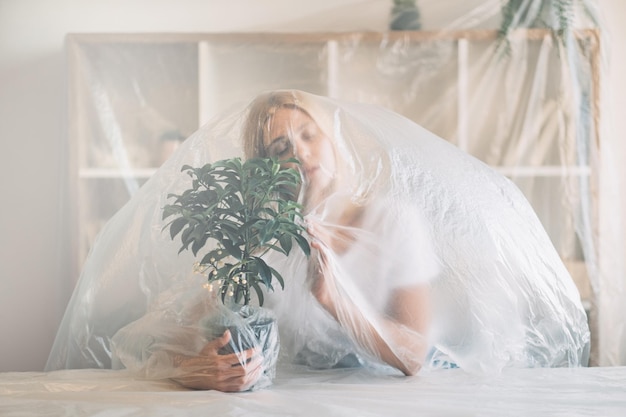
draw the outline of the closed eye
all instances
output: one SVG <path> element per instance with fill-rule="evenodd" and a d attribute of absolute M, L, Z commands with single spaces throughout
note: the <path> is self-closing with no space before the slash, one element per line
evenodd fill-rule
<path fill-rule="evenodd" d="M 291 150 L 291 143 L 287 137 L 279 137 L 272 142 L 268 148 L 268 153 L 270 157 L 282 157 L 287 155 Z"/>
<path fill-rule="evenodd" d="M 310 123 L 308 123 L 302 130 L 300 136 L 303 141 L 309 141 L 315 137 L 316 133 L 316 131 L 315 126 Z"/>

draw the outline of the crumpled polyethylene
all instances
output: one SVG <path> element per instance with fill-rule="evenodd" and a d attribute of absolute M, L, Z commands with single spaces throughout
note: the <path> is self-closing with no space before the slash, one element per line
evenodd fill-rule
<path fill-rule="evenodd" d="M 181 193 L 190 177 L 179 171 L 184 164 L 195 166 L 251 152 L 244 144 L 250 125 L 265 128 L 269 119 L 255 119 L 255 105 L 281 95 L 289 97 L 294 107 L 303 108 L 330 143 L 334 169 L 325 173 L 330 164 L 316 167 L 331 179 L 321 195 L 313 195 L 318 175 L 303 162 L 301 199 L 311 242 L 318 244 L 308 260 L 301 252 L 289 256 L 269 255 L 267 259 L 285 278 L 285 288 L 269 293 L 264 306 L 276 319 L 280 342 L 278 361 L 303 363 L 315 369 L 348 366 L 364 366 L 386 373 L 427 368 L 459 367 L 470 372 L 496 372 L 506 367 L 586 366 L 589 353 L 589 329 L 578 291 L 536 215 L 518 188 L 501 174 L 417 124 L 380 106 L 344 102 L 293 90 L 265 93 L 250 105 L 211 122 L 192 135 L 108 223 L 98 237 L 66 313 L 48 363 L 48 369 L 124 366 L 147 378 L 182 378 L 189 376 L 173 357 L 194 357 L 214 338 L 207 333 L 216 310 L 225 311 L 219 299 L 201 286 L 205 277 L 192 274 L 193 256 L 185 251 L 178 255 L 178 246 L 163 229 L 162 210 L 170 193 Z M 287 139 L 292 143 L 300 125 L 288 119 Z M 415 298 L 426 287 L 428 298 Z M 326 294 L 318 293 L 322 278 Z M 302 162 L 309 158 L 300 147 Z M 271 372 L 263 376 L 271 383 Z"/>

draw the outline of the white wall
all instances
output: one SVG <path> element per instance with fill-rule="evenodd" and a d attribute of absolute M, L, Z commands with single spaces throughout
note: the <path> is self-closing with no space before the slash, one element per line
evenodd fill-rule
<path fill-rule="evenodd" d="M 615 140 L 624 143 L 626 135 L 625 130 L 619 127 L 623 127 L 626 105 L 626 59 L 626 25 L 624 24 L 626 16 L 626 1 L 622 0 L 600 0 L 599 3 L 606 23 L 609 30 L 610 44 L 610 64 L 608 68 L 609 75 L 607 81 L 611 94 L 609 98 L 609 105 L 612 112 L 614 127 Z"/>
<path fill-rule="evenodd" d="M 600 292 L 598 296 L 599 348 L 603 354 L 599 357 L 601 365 L 626 364 L 626 326 L 624 322 L 626 315 L 626 305 L 624 301 L 626 294 L 626 278 L 623 274 L 626 269 L 626 250 L 625 246 L 626 226 L 626 97 L 626 55 L 626 28 L 624 24 L 626 13 L 626 2 L 622 0 L 600 0 L 600 5 L 609 31 L 607 76 L 603 79 L 601 118 L 605 135 L 608 140 L 602 142 L 600 179 L 603 185 L 600 189 L 602 200 L 610 202 L 599 207 L 600 231 L 604 239 L 604 245 L 599 249 L 603 256 L 600 266 Z M 622 277 L 616 276 L 615 271 L 622 271 Z"/>
<path fill-rule="evenodd" d="M 385 30 L 391 0 L 263 0 L 0 0 L 0 196 L 0 371 L 42 370 L 59 321 L 72 290 L 69 272 L 68 226 L 72 220 L 64 214 L 67 206 L 66 181 L 65 88 L 64 35 L 75 32 L 181 32 L 355 30 Z M 610 82 L 614 93 L 613 108 L 623 112 L 626 87 L 624 80 L 615 74 L 626 73 L 626 56 L 620 40 L 626 40 L 625 29 L 619 24 L 626 20 L 626 3 L 622 0 L 600 0 L 613 35 L 614 58 Z M 471 2 L 460 0 L 417 0 L 430 5 L 422 11 L 425 28 L 436 27 L 463 14 Z M 626 117 L 616 113 L 617 132 L 625 132 Z"/>

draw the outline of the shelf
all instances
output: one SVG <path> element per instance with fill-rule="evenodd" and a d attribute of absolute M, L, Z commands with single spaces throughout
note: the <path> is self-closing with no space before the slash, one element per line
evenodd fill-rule
<path fill-rule="evenodd" d="M 584 98 L 590 105 L 587 136 L 578 141 L 579 130 L 567 128 L 568 136 L 562 134 L 561 116 L 559 54 L 541 55 L 541 46 L 552 41 L 549 30 L 535 29 L 511 33 L 512 38 L 532 40 L 524 63 L 516 63 L 521 72 L 506 72 L 507 79 L 489 79 L 491 95 L 479 95 L 477 78 L 485 75 L 475 67 L 489 52 L 497 35 L 497 30 L 289 33 L 85 34 L 73 34 L 68 37 L 71 124 L 72 208 L 78 221 L 75 237 L 78 270 L 101 226 L 150 178 L 166 158 L 162 143 L 163 134 L 175 131 L 185 138 L 214 116 L 245 102 L 262 91 L 284 88 L 295 88 L 348 101 L 378 104 L 409 118 L 510 178 L 529 199 L 561 255 L 578 259 L 580 250 L 575 243 L 577 232 L 558 210 L 573 192 L 584 192 L 595 184 L 595 147 L 598 143 L 598 31 L 590 30 L 573 33 L 589 51 L 591 89 Z M 546 85 L 541 119 L 526 120 L 528 128 L 516 120 L 498 120 L 495 116 L 483 124 L 476 123 L 475 113 L 496 115 L 503 103 L 510 103 L 505 82 L 512 77 L 519 81 L 539 65 L 555 69 L 541 82 Z M 578 264 L 572 267 L 582 293 L 588 280 Z M 534 91 L 521 89 L 524 94 L 515 97 L 520 103 L 535 102 Z M 595 208 L 596 202 L 583 201 L 584 209 Z M 574 117 L 572 123 L 583 123 Z"/>
<path fill-rule="evenodd" d="M 532 167 L 528 166 L 500 167 L 492 167 L 505 176 L 526 177 L 533 177 L 531 176 L 544 177 L 575 176 L 587 176 L 591 175 L 591 168 L 587 166 L 578 167 L 554 166 L 544 166 Z M 79 178 L 84 179 L 98 179 L 149 178 L 156 172 L 157 168 L 134 169 L 124 171 L 119 169 L 107 168 L 93 168 L 80 170 Z"/>
<path fill-rule="evenodd" d="M 491 78 L 487 72 L 498 30 L 423 31 L 288 33 L 163 33 L 71 34 L 67 36 L 70 131 L 70 217 L 77 220 L 71 231 L 76 278 L 102 226 L 149 180 L 173 150 L 162 141 L 175 132 L 182 140 L 214 117 L 247 102 L 261 91 L 294 88 L 347 101 L 375 104 L 391 109 L 450 142 L 513 181 L 531 203 L 578 288 L 595 335 L 598 314 L 590 282 L 602 253 L 588 253 L 581 240 L 592 238 L 602 244 L 598 227 L 598 187 L 600 75 L 600 31 L 591 29 L 572 32 L 584 55 L 582 62 L 589 69 L 580 76 L 585 88 L 579 91 L 560 90 L 571 82 L 563 70 L 563 56 L 552 46 L 553 39 L 548 29 L 517 30 L 510 34 L 510 40 L 529 40 L 521 56 L 505 64 L 509 66 Z M 562 95 L 577 100 L 584 117 L 570 114 Z M 536 89 L 526 88 L 534 73 L 547 68 Z M 519 109 L 511 118 L 497 118 L 504 106 L 514 106 Z M 572 213 L 562 210 L 567 203 L 572 205 Z"/>

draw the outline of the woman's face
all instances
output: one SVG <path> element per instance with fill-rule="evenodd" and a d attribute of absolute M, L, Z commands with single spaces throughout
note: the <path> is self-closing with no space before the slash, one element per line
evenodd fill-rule
<path fill-rule="evenodd" d="M 300 162 L 305 186 L 304 205 L 308 208 L 313 208 L 333 191 L 336 172 L 336 159 L 335 150 L 332 142 L 319 127 L 315 121 L 305 113 L 298 109 L 281 107 L 277 109 L 269 121 L 264 139 L 264 144 L 268 155 L 282 160 L 295 156 Z"/>

